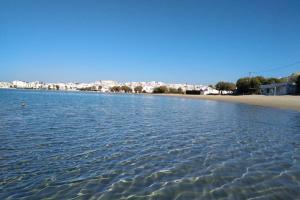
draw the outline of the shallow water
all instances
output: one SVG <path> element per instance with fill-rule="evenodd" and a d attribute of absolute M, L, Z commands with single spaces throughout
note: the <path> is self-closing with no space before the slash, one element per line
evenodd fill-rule
<path fill-rule="evenodd" d="M 128 199 L 295 199 L 300 198 L 300 113 L 291 111 L 229 103 L 155 96 L 99 94 L 95 93 L 59 92 L 23 90 L 0 90 L 0 199 Z M 25 106 L 20 105 L 25 102 Z"/>

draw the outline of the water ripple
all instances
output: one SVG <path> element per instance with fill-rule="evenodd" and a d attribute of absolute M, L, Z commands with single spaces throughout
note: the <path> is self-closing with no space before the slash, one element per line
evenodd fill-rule
<path fill-rule="evenodd" d="M 127 199 L 252 199 L 300 199 L 300 114 L 296 112 L 236 104 L 138 95 L 116 95 L 89 93 L 73 93 L 20 90 L 0 90 L 0 199 Z M 24 100 L 26 107 L 19 106 Z"/>

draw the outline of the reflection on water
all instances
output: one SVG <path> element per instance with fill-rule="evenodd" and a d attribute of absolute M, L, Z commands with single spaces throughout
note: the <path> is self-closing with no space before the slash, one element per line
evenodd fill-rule
<path fill-rule="evenodd" d="M 39 199 L 43 198 L 60 199 L 72 198 L 81 199 L 245 199 L 300 199 L 300 114 L 296 112 L 237 104 L 164 97 L 156 97 L 137 95 L 120 95 L 11 90 L 0 90 L 0 170 L 0 199 Z M 26 102 L 26 106 L 21 106 L 21 102 Z"/>

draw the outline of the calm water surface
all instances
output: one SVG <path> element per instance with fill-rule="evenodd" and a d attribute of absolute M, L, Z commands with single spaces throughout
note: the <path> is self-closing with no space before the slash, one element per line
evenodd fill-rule
<path fill-rule="evenodd" d="M 0 90 L 0 199 L 142 199 L 300 199 L 300 113 L 296 112 L 238 104 L 165 97 L 134 95 L 116 95 L 89 93 L 56 92 L 21 90 Z M 26 101 L 26 106 L 22 108 L 21 103 Z"/>

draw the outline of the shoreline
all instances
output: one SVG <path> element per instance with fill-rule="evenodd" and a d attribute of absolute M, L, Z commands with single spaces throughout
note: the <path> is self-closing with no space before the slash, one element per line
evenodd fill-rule
<path fill-rule="evenodd" d="M 283 109 L 291 110 L 300 112 L 300 96 L 293 96 L 289 95 L 279 96 L 275 96 L 253 95 L 246 95 L 240 96 L 222 95 L 224 96 L 218 95 L 195 95 L 173 94 L 152 94 L 150 95 L 157 96 L 161 96 L 174 97 L 192 99 L 203 100 L 207 100 L 220 101 L 232 103 L 239 103 L 257 106 L 270 107 L 272 108 Z"/>
<path fill-rule="evenodd" d="M 173 97 L 190 99 L 203 100 L 221 101 L 225 102 L 234 103 L 239 103 L 257 106 L 269 107 L 273 108 L 291 110 L 300 112 L 300 96 L 285 95 L 281 96 L 276 96 L 254 95 L 244 95 L 240 96 L 222 95 L 196 95 L 174 94 L 164 94 L 142 93 L 138 94 L 134 93 L 105 93 L 94 91 L 89 91 L 67 90 L 50 90 L 28 89 L 18 89 L 21 90 L 46 91 L 65 92 L 73 92 L 77 93 L 84 92 L 88 93 L 109 94 L 118 94 L 141 95 L 158 96 Z M 1 89 L 10 89 L 14 90 L 19 88 L 0 88 Z"/>

